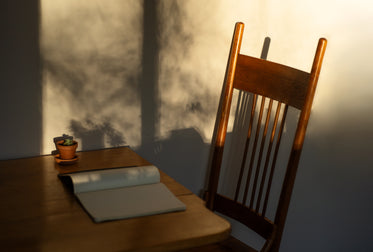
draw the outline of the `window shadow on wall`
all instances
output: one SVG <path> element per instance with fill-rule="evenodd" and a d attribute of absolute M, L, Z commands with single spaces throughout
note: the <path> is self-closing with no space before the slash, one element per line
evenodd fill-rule
<path fill-rule="evenodd" d="M 159 22 L 157 16 L 157 7 L 158 3 L 155 1 L 144 0 L 143 25 L 143 36 L 142 59 L 142 75 L 140 79 L 139 88 L 141 103 L 141 146 L 153 145 L 159 126 L 159 110 L 158 77 L 158 70 L 159 42 L 158 38 L 159 28 Z"/>
<path fill-rule="evenodd" d="M 160 34 L 161 25 L 159 9 L 159 2 L 155 1 L 144 0 L 143 31 L 143 46 L 142 63 L 143 71 L 140 79 L 139 88 L 141 103 L 141 145 L 136 151 L 145 158 L 156 165 L 162 170 L 179 182 L 198 193 L 197 188 L 200 188 L 203 183 L 204 175 L 209 148 L 209 144 L 204 143 L 201 135 L 196 128 L 191 128 L 172 130 L 168 138 L 160 140 L 156 138 L 159 136 L 160 111 L 159 78 L 159 55 L 161 47 Z M 175 12 L 181 8 L 176 2 L 173 6 Z M 180 83 L 181 86 L 186 83 Z M 179 17 L 175 16 L 176 20 Z"/>
<path fill-rule="evenodd" d="M 0 59 L 1 69 L 0 81 L 1 85 L 0 99 L 1 123 L 0 138 L 2 142 L 0 149 L 0 159 L 4 159 L 39 155 L 41 148 L 42 126 L 42 95 L 41 72 L 41 66 L 39 42 L 39 27 L 40 9 L 38 0 L 29 0 L 25 1 L 7 1 L 1 3 L 0 12 L 2 28 L 1 31 L 1 55 Z"/>

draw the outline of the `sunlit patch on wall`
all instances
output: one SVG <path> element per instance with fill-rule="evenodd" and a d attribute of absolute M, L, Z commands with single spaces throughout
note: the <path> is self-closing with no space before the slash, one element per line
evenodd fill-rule
<path fill-rule="evenodd" d="M 215 34 L 219 34 L 221 27 L 218 22 L 219 14 L 222 10 L 220 4 L 214 1 L 203 2 L 203 6 L 211 6 L 203 9 L 200 1 L 162 1 L 160 7 L 160 47 L 159 85 L 162 104 L 161 109 L 160 131 L 161 137 L 166 137 L 169 132 L 174 129 L 192 128 L 198 128 L 204 139 L 211 137 L 214 122 L 225 69 L 227 50 L 221 50 L 229 40 L 217 39 Z M 220 36 L 226 36 L 223 31 Z"/>
<path fill-rule="evenodd" d="M 85 142 L 80 146 L 89 146 L 88 140 L 81 137 L 83 133 L 99 131 L 105 135 L 116 133 L 110 136 L 117 139 L 107 139 L 98 145 L 102 147 L 110 146 L 114 143 L 137 145 L 140 141 L 140 104 L 137 87 L 141 70 L 142 24 L 142 1 L 120 1 L 116 0 L 102 1 L 77 1 L 73 0 L 53 1 L 45 1 L 41 0 L 41 51 L 43 63 L 43 135 L 44 153 L 49 153 L 53 147 L 52 138 L 63 133 L 75 134 Z M 99 134 L 95 137 L 100 138 Z"/>
<path fill-rule="evenodd" d="M 193 0 L 183 1 L 166 0 L 160 2 L 159 10 L 160 16 L 160 44 L 159 89 L 161 98 L 160 121 L 160 130 L 161 138 L 165 138 L 172 129 L 197 128 L 205 142 L 210 142 L 212 134 L 221 91 L 235 22 L 241 21 L 246 24 L 246 34 L 244 40 L 243 50 L 259 56 L 265 34 L 265 29 L 257 29 L 266 25 L 264 19 L 265 3 L 252 1 L 236 1 L 234 5 L 229 1 L 216 1 L 212 0 L 206 1 Z"/>

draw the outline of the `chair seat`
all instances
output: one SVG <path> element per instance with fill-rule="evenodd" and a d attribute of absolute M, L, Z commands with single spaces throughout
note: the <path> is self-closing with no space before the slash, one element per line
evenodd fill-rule
<path fill-rule="evenodd" d="M 184 250 L 180 251 L 181 252 L 256 252 L 258 251 L 252 248 L 235 238 L 231 236 L 228 239 L 221 242 L 203 246 Z"/>

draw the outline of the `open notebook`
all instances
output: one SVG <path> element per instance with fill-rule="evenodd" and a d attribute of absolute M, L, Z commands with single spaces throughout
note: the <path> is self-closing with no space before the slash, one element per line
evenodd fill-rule
<path fill-rule="evenodd" d="M 175 211 L 181 211 L 186 209 L 185 204 L 180 201 L 176 196 L 172 194 L 166 186 L 160 182 L 160 174 L 158 169 L 154 166 L 139 166 L 141 167 L 120 168 L 99 170 L 65 174 L 59 175 L 62 180 L 71 179 L 75 195 L 95 222 L 129 218 L 163 213 Z"/>

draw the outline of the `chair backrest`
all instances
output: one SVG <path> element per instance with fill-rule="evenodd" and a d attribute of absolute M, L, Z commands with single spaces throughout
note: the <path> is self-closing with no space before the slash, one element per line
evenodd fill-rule
<path fill-rule="evenodd" d="M 207 194 L 207 206 L 211 209 L 224 214 L 241 222 L 269 241 L 265 245 L 271 251 L 277 251 L 279 247 L 292 192 L 310 113 L 327 41 L 321 37 L 319 41 L 311 71 L 309 73 L 279 64 L 241 54 L 240 50 L 244 27 L 244 23 L 237 23 L 234 32 L 218 115 L 214 134 L 212 156 Z M 234 90 L 252 94 L 251 108 L 246 112 L 250 117 L 245 135 L 242 165 L 237 172 L 234 194 L 229 197 L 221 194 L 218 189 L 221 185 L 219 180 L 224 149 Z M 278 155 L 286 118 L 289 106 L 299 111 L 299 116 L 294 126 L 296 129 L 290 150 L 289 157 L 282 184 L 275 210 L 274 218 L 270 219 L 266 214 L 268 202 L 271 194 L 271 186 L 273 182 Z"/>

